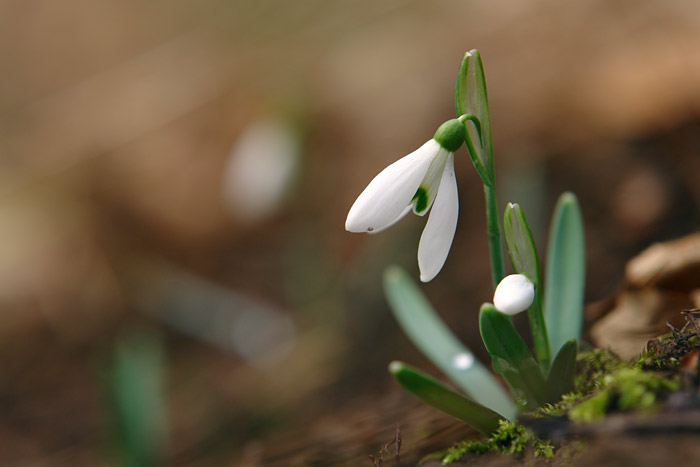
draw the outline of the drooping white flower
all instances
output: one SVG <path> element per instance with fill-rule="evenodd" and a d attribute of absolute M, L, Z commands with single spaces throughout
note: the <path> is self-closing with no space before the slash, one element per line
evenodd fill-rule
<path fill-rule="evenodd" d="M 241 222 L 251 224 L 258 222 L 274 214 L 280 207 L 288 195 L 300 162 L 300 144 L 299 137 L 291 126 L 283 121 L 268 118 L 254 123 L 243 130 L 236 143 L 231 150 L 222 178 L 222 198 L 225 206 L 231 215 Z"/>
<path fill-rule="evenodd" d="M 493 299 L 493 303 L 496 309 L 500 312 L 511 316 L 526 310 L 533 303 L 535 292 L 533 283 L 525 274 L 513 274 L 503 278 L 496 288 Z"/>
<path fill-rule="evenodd" d="M 393 225 L 412 210 L 416 214 L 422 216 L 432 210 L 419 242 L 418 257 L 421 281 L 428 282 L 436 276 L 444 265 L 451 246 L 456 228 L 458 215 L 458 195 L 454 167 L 454 153 L 463 143 L 465 130 L 461 121 L 455 119 L 444 123 L 438 129 L 434 137 L 415 151 L 390 165 L 377 175 L 359 196 L 349 211 L 345 226 L 349 232 L 377 233 Z"/>

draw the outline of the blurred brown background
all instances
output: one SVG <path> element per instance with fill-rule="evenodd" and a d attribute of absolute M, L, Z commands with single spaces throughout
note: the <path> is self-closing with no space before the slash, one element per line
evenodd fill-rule
<path fill-rule="evenodd" d="M 478 47 L 484 60 L 489 91 L 501 204 L 515 200 L 525 208 L 543 252 L 549 214 L 559 192 L 570 189 L 579 195 L 587 228 L 589 280 L 587 302 L 611 297 L 622 283 L 625 262 L 649 243 L 690 233 L 700 227 L 700 4 L 683 0 L 440 2 L 416 1 L 91 1 L 0 1 L 0 462 L 4 465 L 105 465 L 129 463 L 183 465 L 361 465 L 393 436 L 394 424 L 419 425 L 424 410 L 398 391 L 384 368 L 395 357 L 433 370 L 402 335 L 388 312 L 381 290 L 382 269 L 396 262 L 416 273 L 415 254 L 424 219 L 411 218 L 377 237 L 344 232 L 344 217 L 356 196 L 380 169 L 428 140 L 441 122 L 453 117 L 454 78 L 463 52 Z M 455 242 L 442 274 L 422 288 L 455 331 L 479 354 L 481 349 L 475 322 L 477 306 L 491 297 L 480 182 L 462 149 L 456 161 L 462 210 Z"/>

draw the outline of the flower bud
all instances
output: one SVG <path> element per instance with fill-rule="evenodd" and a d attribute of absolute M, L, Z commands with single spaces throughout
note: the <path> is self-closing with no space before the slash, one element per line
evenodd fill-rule
<path fill-rule="evenodd" d="M 464 142 L 466 129 L 465 129 L 464 124 L 457 119 L 452 119 L 443 123 L 437 130 L 433 138 L 435 140 L 446 150 L 453 153 L 458 149 L 459 149 Z"/>
<path fill-rule="evenodd" d="M 533 302 L 535 293 L 533 282 L 529 280 L 527 276 L 523 274 L 514 274 L 506 277 L 499 283 L 494 293 L 493 302 L 496 309 L 500 312 L 511 316 L 526 310 Z"/>

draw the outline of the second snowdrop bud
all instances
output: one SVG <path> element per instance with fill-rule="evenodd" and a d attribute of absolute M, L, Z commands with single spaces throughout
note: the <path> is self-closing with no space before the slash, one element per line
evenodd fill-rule
<path fill-rule="evenodd" d="M 528 277 L 522 274 L 514 274 L 505 277 L 498 285 L 495 291 L 493 299 L 493 303 L 496 309 L 500 312 L 511 316 L 526 310 L 533 302 L 535 293 L 533 282 L 528 279 Z"/>

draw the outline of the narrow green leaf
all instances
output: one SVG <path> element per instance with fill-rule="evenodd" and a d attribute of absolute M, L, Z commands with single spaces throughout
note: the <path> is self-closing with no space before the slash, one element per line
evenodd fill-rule
<path fill-rule="evenodd" d="M 533 237 L 524 213 L 521 207 L 517 204 L 509 203 L 506 208 L 504 215 L 504 233 L 507 247 L 514 270 L 518 273 L 527 275 L 533 282 L 535 286 L 535 296 L 532 306 L 527 310 L 537 358 L 544 371 L 548 371 L 551 357 L 546 325 L 542 309 L 542 298 L 539 261 Z"/>
<path fill-rule="evenodd" d="M 108 398 L 113 412 L 114 429 L 121 465 L 160 465 L 166 448 L 168 424 L 166 406 L 163 389 L 165 360 L 162 336 L 150 330 L 138 330 L 120 336 L 116 343 L 105 380 Z"/>
<path fill-rule="evenodd" d="M 550 403 L 554 403 L 559 401 L 563 395 L 573 391 L 574 387 L 574 380 L 576 372 L 577 340 L 573 339 L 568 341 L 564 344 L 554 360 L 553 364 L 547 379 L 546 388 L 546 402 Z"/>
<path fill-rule="evenodd" d="M 518 396 L 526 399 L 528 406 L 538 406 L 545 402 L 545 379 L 541 368 L 537 363 L 525 343 L 517 332 L 510 319 L 496 310 L 492 304 L 486 303 L 481 306 L 479 322 L 480 330 L 483 342 L 492 359 L 492 364 L 495 371 L 503 376 Z"/>
<path fill-rule="evenodd" d="M 456 109 L 458 118 L 466 114 L 471 114 L 477 117 L 481 127 L 479 131 L 472 121 L 464 121 L 469 137 L 474 142 L 478 153 L 477 156 L 493 180 L 493 159 L 492 138 L 490 124 L 490 116 L 487 91 L 482 60 L 478 51 L 474 49 L 465 54 L 459 68 L 456 85 L 455 94 Z"/>
<path fill-rule="evenodd" d="M 568 192 L 561 195 L 557 203 L 551 224 L 547 256 L 546 279 L 546 287 L 544 299 L 544 314 L 548 331 L 551 349 L 557 350 L 570 339 L 579 339 L 582 325 L 583 301 L 585 282 L 585 244 L 582 218 L 576 196 Z"/>
<path fill-rule="evenodd" d="M 448 328 L 406 272 L 396 265 L 387 269 L 384 275 L 384 283 L 385 293 L 393 314 L 405 333 L 418 348 L 445 374 L 461 389 L 477 402 L 501 414 L 504 418 L 513 419 L 516 414 L 516 408 L 506 391 L 487 368 L 476 359 L 473 354 Z"/>
<path fill-rule="evenodd" d="M 539 262 L 533 237 L 528 223 L 521 207 L 516 203 L 508 203 L 504 215 L 504 230 L 506 242 L 513 267 L 519 273 L 526 274 L 532 280 L 536 287 L 539 285 Z"/>
<path fill-rule="evenodd" d="M 399 361 L 392 361 L 389 366 L 389 371 L 402 386 L 423 402 L 444 412 L 468 424 L 487 436 L 498 428 L 501 416 L 495 412 L 463 396 L 437 380 L 411 366 Z"/>

